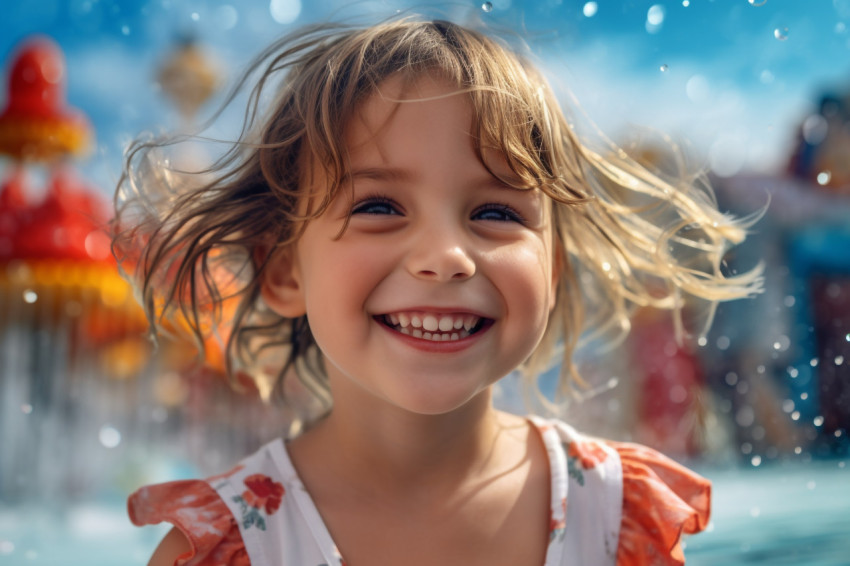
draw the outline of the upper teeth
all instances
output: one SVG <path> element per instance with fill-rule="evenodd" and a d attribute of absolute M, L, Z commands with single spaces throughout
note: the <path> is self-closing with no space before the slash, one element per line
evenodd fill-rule
<path fill-rule="evenodd" d="M 479 323 L 480 317 L 469 314 L 440 314 L 416 312 L 401 312 L 387 315 L 391 323 L 402 328 L 406 328 L 410 327 L 430 332 L 440 331 L 441 332 L 448 332 L 462 329 L 469 331 Z"/>

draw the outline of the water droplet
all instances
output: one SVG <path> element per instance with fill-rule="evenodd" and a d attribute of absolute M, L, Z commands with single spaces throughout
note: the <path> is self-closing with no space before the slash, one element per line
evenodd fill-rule
<path fill-rule="evenodd" d="M 32 413 L 33 412 L 33 408 L 31 404 L 27 403 L 21 405 L 21 412 L 24 414 L 28 415 Z"/>
<path fill-rule="evenodd" d="M 788 373 L 791 378 L 795 378 L 798 377 L 799 373 L 798 369 L 794 367 L 788 367 L 787 370 Z"/>
<path fill-rule="evenodd" d="M 762 6 L 766 4 L 768 0 L 748 0 L 750 5 L 757 6 Z"/>
<path fill-rule="evenodd" d="M 806 400 L 808 399 L 808 393 L 806 392 L 804 392 L 800 394 L 800 399 L 805 401 Z"/>
<path fill-rule="evenodd" d="M 647 22 L 652 25 L 659 25 L 663 23 L 665 16 L 665 9 L 663 5 L 659 4 L 655 4 L 648 9 L 647 16 Z"/>
<path fill-rule="evenodd" d="M 690 1 L 688 0 L 683 0 L 682 5 L 685 7 L 689 7 L 690 3 Z"/>
<path fill-rule="evenodd" d="M 822 416 L 816 416 L 813 420 L 813 424 L 817 427 L 818 427 L 822 426 L 824 421 L 824 417 Z"/>
<path fill-rule="evenodd" d="M 591 1 L 584 4 L 583 9 L 583 15 L 586 17 L 592 17 L 598 12 L 598 7 L 597 2 Z"/>
<path fill-rule="evenodd" d="M 831 173 L 829 170 L 825 170 L 818 173 L 817 177 L 817 181 L 819 185 L 826 185 L 830 182 L 831 178 Z"/>
<path fill-rule="evenodd" d="M 755 420 L 755 416 L 754 409 L 748 405 L 743 405 L 737 412 L 735 416 L 735 420 L 738 425 L 742 427 L 748 427 L 752 425 Z"/>
<path fill-rule="evenodd" d="M 783 401 L 782 406 L 782 410 L 786 413 L 790 413 L 794 410 L 795 406 L 794 401 L 790 399 L 787 399 Z"/>
<path fill-rule="evenodd" d="M 794 448 L 794 452 L 796 455 L 800 455 L 802 452 L 802 447 L 798 446 Z"/>
<path fill-rule="evenodd" d="M 661 72 L 666 72 L 668 69 L 668 65 L 666 64 L 662 64 L 659 68 Z"/>
<path fill-rule="evenodd" d="M 784 298 L 783 303 L 786 307 L 790 308 L 794 306 L 796 303 L 796 299 L 793 295 L 789 295 Z"/>
<path fill-rule="evenodd" d="M 757 455 L 756 455 L 751 458 L 751 463 L 754 467 L 758 467 L 761 464 L 762 460 L 761 456 Z"/>
<path fill-rule="evenodd" d="M 721 336 L 717 338 L 716 345 L 719 350 L 724 351 L 728 349 L 732 341 L 726 336 Z"/>
<path fill-rule="evenodd" d="M 27 303 L 31 304 L 37 301 L 38 297 L 37 293 L 30 289 L 28 289 L 23 292 L 23 300 Z"/>
<path fill-rule="evenodd" d="M 123 25 L 121 28 L 121 33 L 126 36 L 129 36 L 130 34 L 130 29 L 128 25 Z"/>
<path fill-rule="evenodd" d="M 702 347 L 706 346 L 707 342 L 707 338 L 705 336 L 701 336 L 697 341 L 698 345 L 701 347 Z"/>
<path fill-rule="evenodd" d="M 200 17 L 199 13 L 195 12 L 194 11 L 191 15 L 191 19 L 196 22 L 200 20 Z"/>
<path fill-rule="evenodd" d="M 838 356 L 836 356 L 834 360 L 835 364 L 835 365 L 839 366 L 843 364 L 845 360 L 844 357 L 845 356 L 840 355 Z"/>
<path fill-rule="evenodd" d="M 847 333 L 845 336 L 845 341 L 850 342 L 850 333 Z"/>
<path fill-rule="evenodd" d="M 487 2 L 482 3 L 481 8 L 484 12 L 491 12 L 493 8 L 493 6 L 492 2 L 487 1 Z"/>
<path fill-rule="evenodd" d="M 741 445 L 741 450 L 742 454 L 748 455 L 752 453 L 753 446 L 748 442 L 746 442 Z"/>
<path fill-rule="evenodd" d="M 734 372 L 730 372 L 726 374 L 725 379 L 726 383 L 730 386 L 734 386 L 737 382 L 738 381 L 738 377 L 736 373 Z"/>
<path fill-rule="evenodd" d="M 107 448 L 115 448 L 121 443 L 121 435 L 119 431 L 110 425 L 104 425 L 99 432 L 98 438 L 102 445 Z"/>
<path fill-rule="evenodd" d="M 791 417 L 793 421 L 797 421 L 799 420 L 801 415 L 799 411 L 793 411 L 795 412 L 791 413 Z"/>
<path fill-rule="evenodd" d="M 603 271 L 608 272 L 611 270 L 611 264 L 608 262 L 604 262 L 603 261 L 602 266 Z"/>
<path fill-rule="evenodd" d="M 819 360 L 817 357 L 810 359 L 810 363 L 811 367 L 817 367 L 819 362 Z"/>
<path fill-rule="evenodd" d="M 776 28 L 774 31 L 774 36 L 777 40 L 784 41 L 788 38 L 789 31 L 787 27 L 783 27 L 781 28 Z"/>
<path fill-rule="evenodd" d="M 837 438 L 841 437 L 843 433 L 842 429 L 839 429 L 834 432 L 834 436 Z"/>
<path fill-rule="evenodd" d="M 648 9 L 645 25 L 646 32 L 653 34 L 659 32 L 663 24 L 665 17 L 665 9 L 663 5 L 659 4 L 655 4 Z"/>
<path fill-rule="evenodd" d="M 825 118 L 819 114 L 811 114 L 803 121 L 802 132 L 803 136 L 806 142 L 811 145 L 817 145 L 824 141 L 828 133 L 828 124 Z"/>

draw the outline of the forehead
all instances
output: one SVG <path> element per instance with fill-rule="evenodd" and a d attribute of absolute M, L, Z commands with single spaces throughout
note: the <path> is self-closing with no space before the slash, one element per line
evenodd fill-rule
<path fill-rule="evenodd" d="M 365 146 L 379 141 L 383 137 L 390 136 L 416 138 L 423 138 L 430 132 L 423 130 L 421 121 L 416 118 L 428 113 L 452 117 L 453 129 L 468 138 L 471 144 L 472 111 L 468 96 L 448 81 L 432 74 L 424 73 L 415 76 L 395 75 L 379 83 L 373 92 L 358 104 L 344 126 L 344 140 L 348 150 L 355 153 Z"/>

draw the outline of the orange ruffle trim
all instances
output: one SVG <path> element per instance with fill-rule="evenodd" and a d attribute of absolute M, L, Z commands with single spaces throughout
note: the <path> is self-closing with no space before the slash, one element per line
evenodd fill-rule
<path fill-rule="evenodd" d="M 131 495 L 128 501 L 128 511 L 132 524 L 139 526 L 168 522 L 176 526 L 187 538 L 191 546 L 191 552 L 178 556 L 173 566 L 250 566 L 250 560 L 241 537 L 237 523 L 227 507 L 218 494 L 205 480 L 185 480 L 143 487 Z"/>
<path fill-rule="evenodd" d="M 623 511 L 616 566 L 675 566 L 685 564 L 680 542 L 682 535 L 699 532 L 707 526 L 710 512 L 710 482 L 654 450 L 635 444 L 609 442 L 621 457 L 623 476 Z M 235 519 L 217 493 L 205 480 L 187 480 L 144 487 L 130 496 L 128 506 L 131 521 L 138 526 L 168 522 L 180 529 L 191 543 L 192 551 L 177 558 L 174 566 L 250 566 L 250 562 Z"/>
<path fill-rule="evenodd" d="M 652 449 L 636 444 L 609 442 L 621 457 L 623 476 L 623 511 L 616 566 L 676 566 L 685 564 L 681 543 L 682 535 L 699 532 L 707 526 L 710 515 L 711 482 Z"/>

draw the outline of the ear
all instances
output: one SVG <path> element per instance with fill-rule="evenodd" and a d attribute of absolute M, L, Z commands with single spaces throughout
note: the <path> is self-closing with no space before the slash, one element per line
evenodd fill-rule
<path fill-rule="evenodd" d="M 256 253 L 258 266 L 267 261 L 261 276 L 261 295 L 266 304 L 276 313 L 286 318 L 296 318 L 306 314 L 306 305 L 301 278 L 295 255 L 295 250 L 291 246 L 284 249 L 276 249 L 270 252 L 266 249 L 259 249 Z"/>

